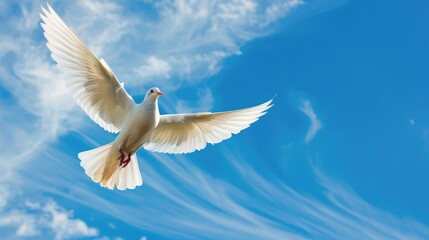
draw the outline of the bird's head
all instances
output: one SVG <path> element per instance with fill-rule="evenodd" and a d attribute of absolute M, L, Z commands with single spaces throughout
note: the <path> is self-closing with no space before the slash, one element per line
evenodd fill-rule
<path fill-rule="evenodd" d="M 147 92 L 145 96 L 144 101 L 148 100 L 150 101 L 154 101 L 158 99 L 159 97 L 163 95 L 163 94 L 160 90 L 159 88 L 155 87 L 151 88 L 147 91 Z"/>

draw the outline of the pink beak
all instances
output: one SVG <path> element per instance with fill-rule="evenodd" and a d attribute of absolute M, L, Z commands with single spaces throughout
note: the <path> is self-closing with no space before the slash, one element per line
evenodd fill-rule
<path fill-rule="evenodd" d="M 161 92 L 157 92 L 158 95 L 161 96 L 164 94 Z"/>

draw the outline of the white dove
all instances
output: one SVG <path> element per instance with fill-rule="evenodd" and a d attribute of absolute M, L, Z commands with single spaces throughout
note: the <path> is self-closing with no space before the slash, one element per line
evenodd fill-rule
<path fill-rule="evenodd" d="M 106 130 L 113 133 L 120 133 L 113 142 L 95 149 L 79 153 L 78 156 L 87 175 L 94 181 L 105 187 L 113 190 L 116 186 L 118 190 L 132 189 L 143 184 L 137 160 L 136 153 L 141 147 L 147 150 L 158 152 L 174 154 L 189 153 L 206 148 L 207 143 L 215 144 L 227 139 L 243 130 L 259 119 L 271 106 L 272 99 L 260 105 L 249 108 L 233 111 L 214 113 L 207 112 L 191 114 L 182 114 L 160 115 L 158 107 L 158 98 L 164 94 L 159 89 L 154 87 L 148 90 L 142 103 L 136 104 L 124 88 L 124 84 L 118 81 L 111 69 L 103 59 L 98 59 L 81 39 L 80 40 L 48 4 L 46 9 L 42 7 L 43 14 L 39 14 L 43 21 L 42 26 L 47 42 L 47 47 L 52 51 L 51 55 L 66 77 L 66 84 L 77 102 L 90 118 Z"/>

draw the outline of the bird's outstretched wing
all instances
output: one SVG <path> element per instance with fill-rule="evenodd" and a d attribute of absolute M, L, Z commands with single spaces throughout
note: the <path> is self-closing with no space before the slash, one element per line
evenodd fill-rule
<path fill-rule="evenodd" d="M 233 135 L 250 126 L 254 122 L 264 115 L 271 106 L 272 99 L 262 104 L 249 108 L 232 111 L 215 113 L 178 114 L 166 115 L 161 115 L 159 124 L 150 134 L 146 143 L 142 146 L 148 150 L 158 152 L 179 154 L 182 153 L 189 153 L 198 150 L 204 149 L 208 143 L 215 144 L 229 138 Z"/>
<path fill-rule="evenodd" d="M 53 59 L 58 63 L 58 67 L 62 70 L 66 77 L 66 83 L 77 102 L 88 115 L 94 121 L 106 130 L 110 132 L 118 132 L 121 128 L 131 108 L 135 105 L 134 101 L 125 90 L 123 84 L 119 82 L 110 68 L 103 59 L 98 59 L 86 45 L 83 41 L 79 39 L 48 4 L 48 9 L 42 8 L 44 14 L 40 14 L 43 21 L 41 25 L 44 30 L 44 34 L 48 41 L 47 46 L 51 50 Z"/>

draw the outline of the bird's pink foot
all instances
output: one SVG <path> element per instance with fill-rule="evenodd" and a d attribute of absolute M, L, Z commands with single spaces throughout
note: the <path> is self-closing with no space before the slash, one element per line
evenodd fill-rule
<path fill-rule="evenodd" d="M 131 154 L 128 154 L 128 158 L 126 159 L 125 160 L 125 155 L 122 150 L 121 148 L 120 151 L 119 149 L 121 155 L 120 156 L 118 159 L 120 162 L 119 166 L 123 168 L 127 166 L 129 163 L 131 159 L 130 158 Z"/>
<path fill-rule="evenodd" d="M 131 154 L 128 154 L 128 158 L 123 162 L 122 168 L 124 168 L 128 165 L 131 160 L 130 158 Z"/>

